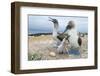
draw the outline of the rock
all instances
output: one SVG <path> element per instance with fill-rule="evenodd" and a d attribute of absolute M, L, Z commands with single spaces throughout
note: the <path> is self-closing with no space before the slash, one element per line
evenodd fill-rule
<path fill-rule="evenodd" d="M 55 52 L 50 52 L 50 54 L 49 55 L 53 57 L 57 56 L 56 55 Z"/>

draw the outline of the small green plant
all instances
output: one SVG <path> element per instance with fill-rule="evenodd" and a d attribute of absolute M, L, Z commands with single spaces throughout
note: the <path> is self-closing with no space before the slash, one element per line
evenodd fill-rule
<path fill-rule="evenodd" d="M 36 53 L 34 53 L 31 58 L 31 60 L 41 60 L 41 55 Z"/>

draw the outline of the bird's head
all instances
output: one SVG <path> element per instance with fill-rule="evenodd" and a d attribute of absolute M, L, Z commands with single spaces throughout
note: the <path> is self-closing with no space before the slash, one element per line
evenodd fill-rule
<path fill-rule="evenodd" d="M 54 23 L 58 23 L 58 20 L 53 18 L 49 17 L 49 21 L 50 21 Z"/>
<path fill-rule="evenodd" d="M 75 22 L 71 20 L 71 21 L 68 22 L 67 29 L 70 29 L 75 28 Z"/>

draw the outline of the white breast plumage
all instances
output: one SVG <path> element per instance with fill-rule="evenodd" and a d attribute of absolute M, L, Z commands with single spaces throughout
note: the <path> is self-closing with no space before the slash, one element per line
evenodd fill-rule
<path fill-rule="evenodd" d="M 70 37 L 69 37 L 68 41 L 69 40 L 71 47 L 75 48 L 79 47 L 78 41 L 78 37 L 77 32 L 75 28 L 68 30 L 67 33 Z"/>

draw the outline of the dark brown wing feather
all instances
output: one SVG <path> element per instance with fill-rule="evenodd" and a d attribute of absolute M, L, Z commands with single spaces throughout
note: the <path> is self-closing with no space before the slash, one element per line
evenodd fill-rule
<path fill-rule="evenodd" d="M 70 41 L 68 40 L 70 36 L 66 34 L 60 34 L 56 37 L 61 41 L 67 36 L 66 40 L 67 40 Z"/>
<path fill-rule="evenodd" d="M 56 37 L 61 41 L 63 40 L 65 36 L 62 34 L 60 34 Z"/>
<path fill-rule="evenodd" d="M 82 40 L 79 36 L 78 41 L 79 46 L 81 46 L 82 42 Z"/>

